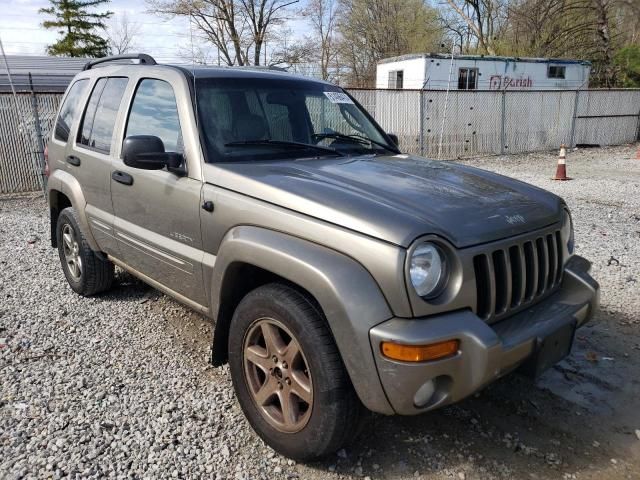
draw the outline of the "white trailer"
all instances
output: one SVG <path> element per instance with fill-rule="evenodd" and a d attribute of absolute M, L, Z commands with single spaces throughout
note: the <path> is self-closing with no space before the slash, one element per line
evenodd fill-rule
<path fill-rule="evenodd" d="M 454 55 L 452 62 L 451 55 L 439 54 L 411 54 L 381 60 L 377 65 L 376 88 L 381 89 L 446 89 L 449 84 L 449 89 L 466 90 L 511 90 L 584 89 L 588 88 L 591 62 L 578 60 L 508 57 L 473 55 Z"/>

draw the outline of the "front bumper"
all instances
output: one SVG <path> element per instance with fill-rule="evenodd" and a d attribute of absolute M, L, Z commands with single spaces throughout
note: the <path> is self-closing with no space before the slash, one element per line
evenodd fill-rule
<path fill-rule="evenodd" d="M 423 319 L 391 319 L 370 329 L 370 339 L 381 382 L 390 403 L 396 413 L 404 415 L 418 414 L 462 399 L 522 364 L 534 353 L 542 340 L 568 324 L 583 325 L 591 318 L 599 303 L 599 285 L 588 273 L 591 264 L 581 257 L 574 256 L 566 263 L 563 281 L 559 290 L 537 304 L 493 325 L 489 325 L 468 309 Z M 459 352 L 454 356 L 445 359 L 422 363 L 409 363 L 392 360 L 383 356 L 379 348 L 382 341 L 390 341 L 404 344 L 423 345 L 457 338 L 460 342 Z"/>

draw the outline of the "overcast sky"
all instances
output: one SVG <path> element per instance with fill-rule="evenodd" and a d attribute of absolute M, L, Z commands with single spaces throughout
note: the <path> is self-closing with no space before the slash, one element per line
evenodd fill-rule
<path fill-rule="evenodd" d="M 110 22 L 117 22 L 119 17 L 126 13 L 130 21 L 137 24 L 140 32 L 135 39 L 136 51 L 148 53 L 161 62 L 178 61 L 187 62 L 191 60 L 191 39 L 188 19 L 184 18 L 168 19 L 148 12 L 144 0 L 113 0 L 104 7 L 115 13 Z M 48 0 L 0 0 L 0 35 L 7 54 L 25 54 L 42 55 L 46 54 L 46 46 L 56 41 L 58 35 L 55 30 L 46 30 L 39 25 L 47 16 L 37 13 L 40 8 L 49 6 Z M 288 26 L 293 32 L 293 36 L 300 35 L 303 30 L 303 24 L 298 20 L 288 22 Z M 215 51 L 203 44 L 202 48 L 206 50 L 211 59 L 215 57 Z M 197 51 L 200 42 L 196 37 L 194 42 Z"/>

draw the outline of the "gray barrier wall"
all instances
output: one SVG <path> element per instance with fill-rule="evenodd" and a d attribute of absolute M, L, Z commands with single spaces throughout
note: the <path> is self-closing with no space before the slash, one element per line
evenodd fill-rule
<path fill-rule="evenodd" d="M 569 146 L 588 144 L 605 146 L 629 143 L 636 141 L 640 124 L 640 90 L 484 91 L 447 91 L 367 90 L 358 89 L 349 91 L 376 119 L 387 131 L 398 134 L 403 151 L 435 158 L 450 159 L 460 158 L 483 154 L 521 153 L 525 152 L 556 149 L 563 143 Z"/>

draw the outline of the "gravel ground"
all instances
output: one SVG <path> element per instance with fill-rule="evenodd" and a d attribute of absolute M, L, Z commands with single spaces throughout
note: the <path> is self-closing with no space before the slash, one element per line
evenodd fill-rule
<path fill-rule="evenodd" d="M 206 365 L 212 328 L 210 322 L 122 272 L 112 292 L 86 300 L 74 294 L 64 280 L 56 252 L 49 247 L 47 209 L 42 197 L 0 198 L 0 478 L 96 477 L 195 478 L 356 478 L 491 479 L 495 478 L 570 479 L 640 479 L 640 226 L 640 160 L 635 160 L 635 146 L 571 152 L 567 163 L 572 182 L 551 182 L 555 167 L 554 153 L 486 158 L 467 163 L 516 177 L 563 195 L 572 210 L 576 226 L 577 252 L 593 261 L 593 273 L 602 286 L 601 313 L 578 334 L 573 354 L 535 383 L 513 374 L 457 405 L 417 417 L 374 417 L 357 443 L 322 462 L 304 465 L 280 457 L 262 443 L 248 426 L 233 395 L 228 368 L 214 369 Z"/>

